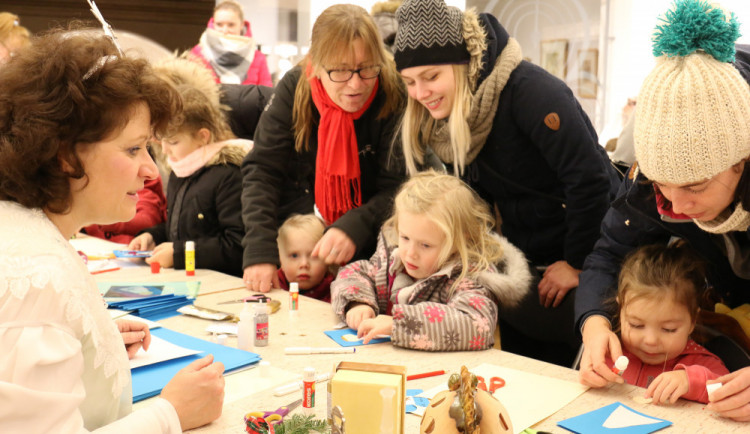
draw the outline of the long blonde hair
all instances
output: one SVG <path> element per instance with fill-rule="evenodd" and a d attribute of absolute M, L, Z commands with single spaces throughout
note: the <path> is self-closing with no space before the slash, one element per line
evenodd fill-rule
<path fill-rule="evenodd" d="M 503 258 L 503 252 L 499 238 L 493 234 L 494 220 L 486 203 L 466 184 L 457 177 L 429 170 L 416 174 L 403 184 L 394 201 L 394 212 L 384 225 L 384 233 L 389 243 L 398 244 L 398 213 L 402 211 L 426 216 L 438 226 L 446 237 L 438 261 L 438 269 L 451 261 L 461 262 L 461 272 L 451 288 L 451 294 L 459 282 L 464 278 L 492 268 Z"/>
<path fill-rule="evenodd" d="M 376 64 L 382 67 L 379 77 L 379 87 L 385 93 L 386 99 L 378 114 L 378 119 L 383 119 L 398 110 L 402 105 L 404 98 L 403 86 L 395 67 L 392 57 L 385 49 L 379 33 L 371 17 L 366 10 L 358 6 L 347 4 L 336 4 L 326 9 L 316 20 L 312 30 L 310 52 L 300 63 L 302 74 L 296 86 L 293 111 L 293 120 L 295 139 L 295 148 L 298 152 L 309 149 L 309 141 L 313 128 L 313 118 L 312 101 L 310 85 L 305 75 L 307 65 L 311 64 L 314 72 L 320 72 L 325 64 L 333 64 L 348 57 L 354 58 L 353 41 L 358 39 L 363 42 L 366 50 Z"/>
<path fill-rule="evenodd" d="M 470 56 L 469 64 L 452 64 L 455 83 L 454 103 L 445 126 L 448 130 L 453 157 L 454 174 L 461 175 L 464 171 L 466 158 L 471 142 L 471 131 L 467 119 L 470 113 L 474 93 L 477 87 L 477 83 L 482 67 L 482 56 L 487 47 L 486 38 L 486 32 L 480 23 L 476 10 L 472 8 L 464 12 L 462 23 L 466 46 Z M 417 163 L 423 164 L 425 152 L 433 134 L 439 125 L 439 121 L 431 117 L 428 110 L 416 100 L 408 97 L 405 111 L 400 127 L 403 150 L 407 172 L 412 175 L 417 172 Z"/>
<path fill-rule="evenodd" d="M 467 65 L 461 64 L 452 65 L 455 83 L 455 94 L 454 103 L 446 123 L 450 139 L 453 156 L 454 173 L 459 175 L 463 173 L 466 158 L 471 140 L 471 133 L 467 119 L 471 109 L 472 95 L 469 83 Z M 424 156 L 431 136 L 438 126 L 440 121 L 432 117 L 426 107 L 412 98 L 408 98 L 401 124 L 401 136 L 407 172 L 412 175 L 418 172 L 417 163 L 424 164 Z"/>

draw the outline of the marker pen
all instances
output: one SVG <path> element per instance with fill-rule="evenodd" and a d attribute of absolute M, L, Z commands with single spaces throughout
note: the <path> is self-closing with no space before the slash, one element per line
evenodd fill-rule
<path fill-rule="evenodd" d="M 298 355 L 321 354 L 335 354 L 356 353 L 356 347 L 286 347 L 285 350 L 285 354 L 290 355 Z"/>

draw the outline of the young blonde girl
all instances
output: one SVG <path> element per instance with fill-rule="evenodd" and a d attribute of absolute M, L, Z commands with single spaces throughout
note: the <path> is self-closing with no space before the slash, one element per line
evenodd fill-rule
<path fill-rule="evenodd" d="M 194 241 L 196 268 L 207 268 L 235 275 L 241 272 L 242 251 L 241 242 L 244 232 L 241 214 L 241 198 L 242 181 L 239 165 L 253 142 L 234 138 L 220 110 L 218 88 L 211 78 L 210 73 L 193 61 L 185 59 L 171 59 L 156 67 L 158 74 L 175 85 L 183 100 L 183 111 L 171 120 L 165 136 L 161 138 L 161 149 L 171 169 L 167 189 L 167 221 L 146 230 L 129 244 L 129 249 L 154 250 L 147 263 L 159 262 L 162 267 L 185 268 L 185 241 Z"/>
<path fill-rule="evenodd" d="M 431 351 L 483 350 L 493 345 L 499 303 L 506 305 L 517 303 L 528 291 L 531 278 L 525 257 L 518 249 L 492 231 L 493 220 L 485 203 L 464 183 L 456 177 L 432 172 L 418 173 L 404 184 L 395 199 L 393 216 L 383 225 L 376 252 L 370 259 L 351 263 L 341 270 L 331 286 L 333 308 L 337 315 L 368 341 L 378 334 L 391 335 L 393 345 Z"/>
<path fill-rule="evenodd" d="M 679 242 L 670 246 L 660 245 L 648 245 L 637 250 L 624 261 L 619 280 L 618 296 L 620 333 L 624 354 L 630 361 L 622 376 L 627 383 L 647 388 L 645 397 L 652 398 L 654 403 L 674 403 L 680 397 L 691 400 L 708 403 L 706 382 L 729 372 L 719 358 L 690 339 L 699 311 L 698 301 L 700 292 L 705 286 L 705 275 L 702 261 L 686 243 Z M 611 367 L 613 361 L 607 360 Z"/>
<path fill-rule="evenodd" d="M 314 214 L 297 215 L 290 216 L 279 228 L 277 240 L 279 252 L 280 267 L 277 273 L 281 289 L 289 290 L 289 282 L 298 282 L 300 294 L 325 301 L 330 303 L 330 285 L 335 275 L 321 258 L 312 255 L 314 247 L 324 234 L 326 226 L 322 219 Z"/>

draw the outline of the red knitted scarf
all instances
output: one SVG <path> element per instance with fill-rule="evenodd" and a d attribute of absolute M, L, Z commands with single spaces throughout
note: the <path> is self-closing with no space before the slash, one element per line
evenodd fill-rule
<path fill-rule="evenodd" d="M 319 79 L 313 73 L 309 63 L 306 71 L 311 88 L 312 99 L 321 116 L 318 132 L 318 145 L 316 161 L 315 188 L 315 202 L 321 214 L 329 225 L 351 209 L 361 205 L 361 175 L 356 135 L 353 121 L 359 118 L 369 107 L 375 96 L 378 86 L 377 80 L 368 99 L 359 111 L 352 113 L 343 110 L 331 100 Z"/>

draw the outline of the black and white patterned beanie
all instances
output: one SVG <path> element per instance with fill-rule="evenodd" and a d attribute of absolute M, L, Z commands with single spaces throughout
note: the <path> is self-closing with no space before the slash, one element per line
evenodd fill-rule
<path fill-rule="evenodd" d="M 395 13 L 398 24 L 398 29 L 395 40 L 394 57 L 398 70 L 418 66 L 444 64 L 461 64 L 469 62 L 470 56 L 467 50 L 463 33 L 463 12 L 455 7 L 447 6 L 443 0 L 405 0 Z"/>

